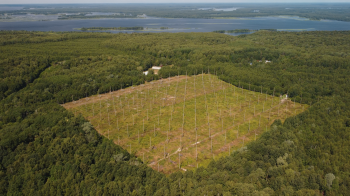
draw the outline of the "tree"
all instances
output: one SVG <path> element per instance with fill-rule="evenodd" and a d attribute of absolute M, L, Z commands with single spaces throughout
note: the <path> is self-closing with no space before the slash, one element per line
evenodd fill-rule
<path fill-rule="evenodd" d="M 331 188 L 333 180 L 335 179 L 335 175 L 331 173 L 329 173 L 325 175 L 325 181 L 328 188 Z"/>

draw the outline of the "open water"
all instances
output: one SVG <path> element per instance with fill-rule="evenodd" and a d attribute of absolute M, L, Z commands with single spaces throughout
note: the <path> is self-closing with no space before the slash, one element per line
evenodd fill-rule
<path fill-rule="evenodd" d="M 122 19 L 97 19 L 75 20 L 62 20 L 42 21 L 20 22 L 0 22 L 0 30 L 17 30 L 40 31 L 77 31 L 77 28 L 88 27 L 129 27 L 140 26 L 148 29 L 141 31 L 109 31 L 113 33 L 124 32 L 210 32 L 218 30 L 251 29 L 251 30 L 260 29 L 274 29 L 286 31 L 317 31 L 321 30 L 334 31 L 350 30 L 350 22 L 335 21 L 327 20 L 317 21 L 309 20 L 297 17 L 270 17 L 248 18 L 218 19 L 187 19 L 185 18 L 177 19 L 155 18 Z M 160 30 L 159 27 L 167 27 L 170 29 Z"/>

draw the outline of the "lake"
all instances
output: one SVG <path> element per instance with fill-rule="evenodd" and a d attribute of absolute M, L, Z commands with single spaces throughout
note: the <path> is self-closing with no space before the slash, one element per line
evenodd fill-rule
<path fill-rule="evenodd" d="M 188 19 L 184 18 L 178 19 L 154 18 L 150 17 L 149 18 L 123 19 L 97 19 L 75 20 L 57 20 L 47 21 L 15 22 L 0 22 L 0 30 L 16 30 L 39 31 L 80 31 L 75 28 L 90 27 L 129 27 L 140 26 L 146 28 L 144 31 L 108 31 L 113 33 L 124 32 L 210 32 L 218 30 L 250 29 L 252 30 L 259 29 L 276 29 L 286 31 L 315 31 L 320 30 L 335 31 L 350 30 L 350 22 L 334 21 L 327 20 L 317 21 L 310 20 L 297 17 L 269 17 L 247 18 L 217 19 Z M 168 27 L 169 29 L 162 30 L 158 29 L 161 27 Z"/>

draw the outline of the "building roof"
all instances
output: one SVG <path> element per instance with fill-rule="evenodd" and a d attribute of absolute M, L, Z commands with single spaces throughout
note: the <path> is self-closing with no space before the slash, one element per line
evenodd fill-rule
<path fill-rule="evenodd" d="M 161 67 L 159 66 L 152 66 L 152 69 L 157 70 L 161 69 Z"/>

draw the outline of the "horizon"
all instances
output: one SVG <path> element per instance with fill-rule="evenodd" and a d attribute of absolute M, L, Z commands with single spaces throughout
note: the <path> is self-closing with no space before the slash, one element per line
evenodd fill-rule
<path fill-rule="evenodd" d="M 229 0 L 220 2 L 212 2 L 211 0 L 203 2 L 193 1 L 187 2 L 184 0 L 182 0 L 174 2 L 173 1 L 167 2 L 163 2 L 159 0 L 149 1 L 151 2 L 145 2 L 141 0 L 127 0 L 120 0 L 117 2 L 110 2 L 110 0 L 106 0 L 103 2 L 94 2 L 94 0 L 90 2 L 80 2 L 85 0 L 77 0 L 74 2 L 72 2 L 68 0 L 63 0 L 63 2 L 59 0 L 57 0 L 61 2 L 56 2 L 56 0 L 53 1 L 48 3 L 46 2 L 39 2 L 42 0 L 27 2 L 29 0 L 15 0 L 10 3 L 4 2 L 0 0 L 0 5 L 14 6 L 23 5 L 63 5 L 86 4 L 140 4 L 251 4 L 255 3 L 262 4 L 346 4 L 350 4 L 350 0 L 331 1 L 326 0 L 324 1 L 313 1 L 315 0 L 308 1 L 304 1 L 300 0 L 294 1 L 282 2 L 278 0 L 274 1 L 263 1 L 265 2 L 253 0 L 249 1 L 245 1 L 229 2 Z"/>

